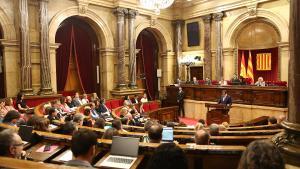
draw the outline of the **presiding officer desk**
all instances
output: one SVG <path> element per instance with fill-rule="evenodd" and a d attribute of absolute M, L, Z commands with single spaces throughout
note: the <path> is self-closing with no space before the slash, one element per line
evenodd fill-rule
<path fill-rule="evenodd" d="M 264 87 L 241 85 L 222 86 L 214 85 L 196 85 L 184 84 L 180 86 L 182 87 L 185 94 L 185 99 L 188 99 L 200 101 L 206 101 L 217 102 L 221 95 L 223 89 L 227 91 L 227 92 L 232 98 L 233 103 L 251 105 L 266 106 L 282 108 L 287 108 L 287 103 L 288 91 L 287 87 L 283 87 L 269 86 Z M 165 89 L 167 89 L 167 96 L 166 103 L 168 106 L 177 105 L 177 99 L 176 101 L 178 91 L 178 87 L 173 86 L 169 86 Z"/>

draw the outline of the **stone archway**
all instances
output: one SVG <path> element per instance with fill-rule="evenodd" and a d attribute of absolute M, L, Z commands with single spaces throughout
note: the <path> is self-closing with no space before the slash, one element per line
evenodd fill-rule
<path fill-rule="evenodd" d="M 99 65 L 105 65 L 111 62 L 112 58 L 115 54 L 113 50 L 114 46 L 113 34 L 108 25 L 103 19 L 90 9 L 86 9 L 85 14 L 79 13 L 78 6 L 74 6 L 66 9 L 57 13 L 51 20 L 49 26 L 49 36 L 51 61 L 51 81 L 53 90 L 57 92 L 56 79 L 56 60 L 55 62 L 56 51 L 54 51 L 58 48 L 58 44 L 55 44 L 55 38 L 56 32 L 63 21 L 68 18 L 74 16 L 80 16 L 85 19 L 94 30 L 97 36 L 98 42 L 100 44 L 101 48 L 99 52 L 99 60 L 103 63 Z M 113 88 L 106 84 L 113 84 L 113 78 L 106 78 L 113 75 L 113 70 L 106 66 L 102 67 L 100 66 L 99 72 L 105 72 L 100 75 L 102 83 L 100 87 L 101 91 L 99 92 L 105 97 L 109 97 L 109 91 Z"/>
<path fill-rule="evenodd" d="M 288 23 L 283 17 L 268 10 L 264 9 L 257 9 L 256 14 L 253 16 L 246 12 L 245 12 L 240 15 L 234 20 L 229 25 L 225 30 L 227 30 L 224 35 L 224 60 L 228 61 L 224 63 L 224 67 L 228 68 L 232 68 L 224 74 L 224 78 L 230 78 L 233 73 L 237 73 L 238 68 L 237 57 L 238 59 L 237 52 L 237 39 L 241 30 L 246 26 L 251 23 L 255 20 L 261 21 L 267 23 L 273 27 L 277 31 L 280 41 L 278 42 L 279 52 L 279 76 L 281 81 L 287 81 L 288 75 L 288 70 L 284 66 L 288 64 L 289 56 L 289 47 L 288 43 L 289 37 L 289 30 Z"/>

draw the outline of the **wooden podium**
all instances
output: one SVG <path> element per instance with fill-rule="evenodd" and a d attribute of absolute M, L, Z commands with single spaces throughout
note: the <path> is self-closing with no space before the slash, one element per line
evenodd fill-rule
<path fill-rule="evenodd" d="M 207 125 L 214 123 L 220 124 L 224 122 L 228 122 L 229 124 L 229 117 L 228 113 L 231 107 L 223 104 L 211 104 L 207 103 L 206 102 L 205 107 L 207 107 Z"/>

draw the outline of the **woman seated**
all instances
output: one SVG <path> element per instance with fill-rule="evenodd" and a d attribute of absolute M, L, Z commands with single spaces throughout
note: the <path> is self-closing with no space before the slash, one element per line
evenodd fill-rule
<path fill-rule="evenodd" d="M 86 104 L 90 102 L 89 101 L 87 97 L 87 94 L 84 93 L 83 96 L 82 101 L 81 99 L 82 104 Z"/>
<path fill-rule="evenodd" d="M 123 102 L 124 106 L 126 103 L 127 105 L 132 104 L 132 103 L 128 95 L 127 94 L 124 98 L 124 104 Z"/>
<path fill-rule="evenodd" d="M 17 111 L 13 105 L 13 99 L 11 98 L 7 98 L 5 102 L 5 107 L 7 111 L 13 110 Z"/>
<path fill-rule="evenodd" d="M 43 131 L 49 131 L 49 127 L 50 123 L 49 119 L 41 117 L 38 117 L 34 119 L 35 121 L 34 123 L 33 121 L 33 126 L 34 130 Z"/>
<path fill-rule="evenodd" d="M 93 102 L 97 100 L 99 100 L 99 96 L 98 98 L 97 93 L 92 93 L 91 98 L 90 97 L 91 102 Z"/>
<path fill-rule="evenodd" d="M 50 124 L 56 124 L 61 123 L 61 119 L 60 115 L 59 115 L 57 110 L 56 109 L 51 107 L 51 109 L 50 107 L 48 111 L 48 115 L 47 119 L 48 118 L 50 122 Z"/>
<path fill-rule="evenodd" d="M 142 98 L 141 99 L 142 104 L 143 103 L 148 102 L 147 95 L 148 94 L 144 93 Z"/>
<path fill-rule="evenodd" d="M 29 108 L 26 103 L 24 99 L 24 94 L 20 92 L 19 94 L 18 92 L 16 103 L 17 109 L 21 112 L 23 112 L 27 110 L 28 108 L 29 110 Z"/>

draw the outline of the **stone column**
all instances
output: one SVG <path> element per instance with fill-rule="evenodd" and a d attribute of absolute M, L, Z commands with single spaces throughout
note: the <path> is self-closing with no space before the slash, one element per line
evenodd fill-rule
<path fill-rule="evenodd" d="M 129 83 L 131 89 L 137 88 L 136 81 L 136 47 L 135 30 L 135 20 L 136 16 L 138 13 L 138 11 L 131 9 L 129 9 L 128 12 L 128 29 L 129 47 L 129 64 L 130 68 L 129 71 L 130 81 L 130 85 Z"/>
<path fill-rule="evenodd" d="M 184 23 L 184 21 L 182 20 L 176 20 L 172 22 L 175 27 L 175 46 L 176 62 L 176 79 L 178 79 L 178 78 L 182 80 L 185 77 L 182 77 L 182 72 L 180 62 L 180 60 L 182 56 L 182 27 Z"/>
<path fill-rule="evenodd" d="M 223 77 L 223 62 L 222 43 L 222 19 L 224 15 L 223 12 L 221 12 L 213 14 L 214 22 L 215 20 L 216 30 L 216 38 L 217 48 L 216 65 L 216 80 L 220 81 Z"/>
<path fill-rule="evenodd" d="M 277 45 L 279 45 L 279 59 L 278 57 L 279 63 L 280 69 L 279 69 L 280 71 L 278 72 L 279 76 L 278 75 L 279 79 L 279 80 L 284 81 L 288 81 L 288 68 L 287 70 L 286 66 L 289 60 L 289 43 L 287 42 L 281 42 Z"/>
<path fill-rule="evenodd" d="M 41 39 L 41 55 L 40 59 L 41 65 L 41 87 L 40 94 L 52 94 L 51 82 L 50 63 L 49 43 L 49 39 L 48 20 L 48 0 L 41 0 L 40 3 L 40 21 L 41 31 L 40 35 Z"/>
<path fill-rule="evenodd" d="M 283 121 L 281 124 L 285 130 L 285 131 L 276 135 L 272 140 L 275 144 L 280 149 L 282 153 L 285 158 L 285 161 L 289 164 L 300 166 L 300 160 L 299 162 L 300 156 L 300 106 L 299 102 L 300 98 L 300 90 L 299 86 L 300 80 L 300 36 L 299 37 L 300 29 L 300 0 L 290 0 L 290 20 L 289 25 L 290 31 L 289 29 L 290 37 L 289 35 L 290 47 L 289 73 L 288 96 L 288 116 L 287 121 Z"/>
<path fill-rule="evenodd" d="M 223 49 L 223 56 L 224 60 L 223 60 L 224 62 L 223 63 L 224 67 L 223 72 L 223 76 L 224 80 L 230 80 L 235 72 L 235 66 L 234 49 L 232 48 L 225 48 L 227 49 Z"/>
<path fill-rule="evenodd" d="M 28 4 L 27 0 L 19 0 L 19 7 L 20 27 L 20 46 L 21 52 L 20 50 L 21 58 L 20 66 L 21 68 L 21 92 L 22 92 L 26 95 L 31 95 L 33 94 L 32 83 L 32 71 L 31 64 L 30 47 L 29 34 L 30 34 L 29 30 L 28 13 Z"/>
<path fill-rule="evenodd" d="M 211 79 L 212 79 L 212 66 L 211 49 L 211 21 L 212 17 L 210 13 L 209 15 L 202 16 L 202 18 L 204 22 L 204 78 L 207 77 Z"/>
<path fill-rule="evenodd" d="M 119 7 L 115 9 L 114 12 L 117 17 L 117 44 L 118 62 L 118 81 L 117 88 L 118 90 L 127 89 L 125 69 L 125 28 L 125 14 L 127 14 L 128 10 L 124 8 Z"/>

